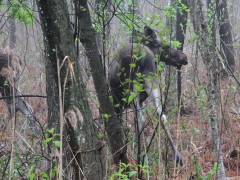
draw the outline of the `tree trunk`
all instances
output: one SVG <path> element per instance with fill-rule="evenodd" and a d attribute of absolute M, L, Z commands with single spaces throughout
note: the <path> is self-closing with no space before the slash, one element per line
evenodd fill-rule
<path fill-rule="evenodd" d="M 234 72 L 235 68 L 235 59 L 234 55 L 235 55 L 233 46 L 232 27 L 230 23 L 227 6 L 227 0 L 216 0 L 217 11 L 217 15 L 219 24 L 219 28 L 220 42 L 221 48 L 224 55 L 225 60 L 224 62 L 227 68 L 231 70 L 230 71 Z"/>
<path fill-rule="evenodd" d="M 169 117 L 172 113 L 175 117 L 177 112 L 175 107 L 177 107 L 177 101 L 174 100 L 177 99 L 177 71 L 175 67 L 170 66 L 166 66 L 165 71 L 165 78 L 166 90 L 165 88 L 166 94 L 166 101 L 163 107 L 164 112 L 168 114 Z M 170 28 L 170 32 L 169 37 L 170 41 L 174 40 L 176 36 L 176 16 L 167 16 L 167 20 L 166 25 L 169 30 Z M 171 0 L 167 3 L 172 6 L 176 3 L 176 0 Z M 173 113 L 168 111 L 173 111 Z"/>
<path fill-rule="evenodd" d="M 100 61 L 102 62 L 103 70 L 105 78 L 106 78 L 107 72 L 106 66 L 107 60 L 107 56 L 109 56 L 108 51 L 109 46 L 111 37 L 110 30 L 111 30 L 110 23 L 112 19 L 113 14 L 111 12 L 111 2 L 108 0 L 96 0 L 97 12 L 97 23 L 101 24 L 101 31 L 96 33 L 96 38 L 98 50 L 100 53 L 99 57 L 100 56 L 101 57 Z"/>
<path fill-rule="evenodd" d="M 65 145 L 63 150 L 63 154 L 61 154 L 61 147 L 60 152 L 59 161 L 63 160 L 63 173 L 68 174 L 72 173 L 72 175 L 67 178 L 72 179 L 103 179 L 105 171 L 104 168 L 104 160 L 102 160 L 102 148 L 98 141 L 96 128 L 89 108 L 87 96 L 82 78 L 80 65 L 76 58 L 77 56 L 74 44 L 73 33 L 70 28 L 71 27 L 66 0 L 53 0 L 49 1 L 39 0 L 37 2 L 43 32 L 46 57 L 46 61 L 47 93 L 48 97 L 47 101 L 48 107 L 48 128 L 55 128 L 55 133 L 59 133 L 63 134 L 59 124 L 64 123 L 66 132 L 61 143 Z M 60 74 L 58 76 L 58 67 L 57 58 L 62 65 L 65 56 L 70 56 L 63 65 L 60 70 Z M 73 159 L 68 156 L 73 153 L 74 157 L 74 161 L 66 161 Z M 61 174 L 61 167 L 59 166 L 59 172 L 60 176 L 56 178 L 62 179 Z M 63 108 L 63 114 L 60 114 L 59 109 Z M 67 149 L 67 140 L 71 149 Z M 60 88 L 58 85 L 59 76 L 60 78 Z M 66 119 L 61 121 L 62 116 Z M 59 106 L 62 102 L 63 107 Z"/>
<path fill-rule="evenodd" d="M 194 23 L 194 30 L 198 37 L 199 46 L 202 57 L 205 61 L 206 66 L 207 70 L 208 86 L 207 84 L 208 103 L 210 111 L 209 118 L 211 122 L 211 129 L 214 148 L 217 158 L 218 165 L 220 166 L 220 170 L 217 179 L 224 180 L 226 179 L 225 175 L 225 171 L 223 163 L 223 158 L 221 148 L 221 140 L 219 134 L 219 130 L 217 114 L 216 105 L 216 96 L 218 77 L 217 64 L 217 56 L 215 51 L 216 43 L 216 39 L 215 41 L 216 36 L 215 32 L 216 32 L 214 21 L 215 17 L 215 7 L 212 2 L 208 1 L 208 12 L 207 16 L 204 15 L 204 11 L 202 6 L 201 0 L 196 0 L 196 2 L 189 1 L 191 10 L 191 16 Z M 209 19 L 205 18 L 208 17 Z"/>
<path fill-rule="evenodd" d="M 16 44 L 16 28 L 15 21 L 12 17 L 10 20 L 10 27 L 9 31 L 10 29 L 10 33 L 9 44 L 11 49 L 13 50 L 15 48 Z M 8 8 L 11 7 L 12 3 L 11 5 L 11 1 L 9 1 L 7 2 Z"/>
<path fill-rule="evenodd" d="M 176 21 L 176 40 L 180 42 L 181 43 L 181 47 L 177 48 L 182 51 L 183 51 L 183 48 L 186 31 L 187 21 L 188 12 L 184 10 L 177 10 Z M 180 114 L 186 114 L 183 103 L 181 99 L 182 90 L 181 72 L 181 67 L 179 67 L 177 71 L 177 92 L 178 106 L 180 109 Z M 187 0 L 183 0 L 180 2 L 186 6 L 187 6 Z M 178 0 L 177 6 L 180 6 L 180 4 Z"/>
<path fill-rule="evenodd" d="M 187 1 L 186 0 L 182 0 L 180 5 L 179 1 L 173 0 L 171 0 L 171 5 L 173 5 L 174 6 L 176 10 L 176 14 L 175 18 L 170 21 L 168 21 L 169 26 L 172 30 L 171 39 L 174 40 L 178 41 L 181 43 L 181 47 L 177 48 L 183 52 L 183 48 L 186 31 L 187 18 L 188 12 L 179 8 L 179 6 L 182 6 L 182 4 L 187 5 Z M 168 85 L 169 84 L 170 86 L 169 90 L 173 90 L 172 94 L 170 91 L 170 100 L 172 103 L 167 101 L 168 105 L 167 106 L 171 105 L 174 107 L 178 107 L 180 108 L 180 112 L 181 114 L 185 114 L 186 113 L 184 109 L 183 103 L 181 100 L 181 66 L 180 66 L 176 69 L 173 67 L 169 66 L 168 68 L 167 66 L 166 80 L 167 78 L 166 84 Z M 169 81 L 170 75 L 174 76 L 174 78 L 171 83 Z M 177 99 L 177 101 L 174 100 Z"/>
<path fill-rule="evenodd" d="M 124 141 L 124 137 L 123 128 L 120 122 L 115 113 L 113 105 L 109 98 L 110 94 L 107 85 L 99 55 L 96 42 L 96 35 L 95 31 L 92 26 L 90 14 L 87 4 L 87 0 L 76 0 L 82 8 L 81 7 L 78 15 L 80 23 L 80 39 L 82 43 L 85 48 L 87 56 L 89 60 L 90 66 L 92 70 L 92 74 L 94 82 L 95 87 L 100 105 L 100 113 L 105 115 L 105 128 L 107 132 L 110 145 L 112 152 L 114 156 L 114 163 L 118 165 L 120 161 L 128 165 L 128 160 L 126 154 L 126 147 Z"/>

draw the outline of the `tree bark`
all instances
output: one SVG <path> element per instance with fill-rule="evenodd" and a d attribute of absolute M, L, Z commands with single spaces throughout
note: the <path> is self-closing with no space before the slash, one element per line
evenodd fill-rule
<path fill-rule="evenodd" d="M 90 66 L 92 70 L 92 74 L 94 82 L 95 87 L 100 105 L 100 113 L 105 115 L 109 117 L 105 119 L 105 128 L 107 132 L 110 145 L 112 151 L 115 164 L 119 164 L 120 161 L 128 165 L 128 160 L 126 154 L 126 148 L 124 140 L 124 136 L 122 124 L 120 122 L 115 113 L 113 105 L 109 97 L 110 95 L 106 80 L 104 76 L 104 72 L 102 66 L 99 56 L 96 41 L 96 35 L 95 31 L 92 26 L 90 14 L 87 4 L 87 0 L 76 0 L 82 8 L 81 7 L 78 16 L 80 23 L 80 39 L 82 43 L 85 48 L 87 56 L 89 60 Z"/>
<path fill-rule="evenodd" d="M 16 44 L 16 27 L 14 18 L 11 18 L 10 21 L 10 33 L 9 44 L 11 49 L 13 50 L 15 48 Z M 12 3 L 11 5 L 11 1 L 8 1 L 7 3 L 8 7 L 11 7 Z"/>
<path fill-rule="evenodd" d="M 204 14 L 203 5 L 201 0 L 197 0 L 193 2 L 188 1 L 191 3 L 190 9 L 191 7 L 191 13 L 192 21 L 194 21 L 194 30 L 198 37 L 199 46 L 202 57 L 205 61 L 207 72 L 208 83 L 207 87 L 208 99 L 208 104 L 210 111 L 209 118 L 211 122 L 211 130 L 214 148 L 217 158 L 218 165 L 220 165 L 220 170 L 218 174 L 218 178 L 216 179 L 225 180 L 226 178 L 225 172 L 221 147 L 221 138 L 220 140 L 216 106 L 216 96 L 218 76 L 217 65 L 217 56 L 215 51 L 216 43 L 216 39 L 215 41 L 216 36 L 215 32 L 216 32 L 214 21 L 215 17 L 215 8 L 214 4 L 210 1 L 208 1 L 208 13 L 206 17 Z M 209 19 L 205 18 L 208 17 Z"/>
<path fill-rule="evenodd" d="M 217 14 L 219 25 L 220 44 L 224 55 L 225 55 L 225 60 L 224 62 L 227 68 L 228 67 L 233 73 L 235 69 L 235 59 L 234 55 L 235 55 L 233 46 L 232 27 L 230 23 L 227 6 L 227 0 L 216 0 Z"/>
<path fill-rule="evenodd" d="M 186 31 L 187 21 L 188 12 L 184 10 L 183 9 L 180 13 L 180 10 L 177 11 L 176 20 L 176 37 L 175 37 L 177 41 L 178 41 L 182 44 L 181 47 L 177 48 L 182 51 L 183 51 L 183 48 Z M 186 111 L 184 110 L 184 106 L 182 101 L 181 100 L 182 89 L 181 72 L 181 67 L 179 67 L 177 71 L 177 92 L 178 106 L 180 109 L 180 114 L 186 114 Z M 180 2 L 186 6 L 187 6 L 187 0 L 183 0 Z M 178 7 L 180 5 L 179 2 L 177 3 Z"/>
<path fill-rule="evenodd" d="M 175 19 L 170 22 L 169 27 L 170 26 L 172 30 L 171 39 L 178 41 L 182 44 L 181 47 L 177 48 L 182 51 L 183 51 L 183 48 L 186 31 L 187 17 L 188 13 L 187 11 L 177 8 L 183 4 L 186 6 L 187 6 L 187 0 L 182 0 L 180 5 L 179 1 L 173 0 L 171 0 L 171 5 L 173 5 L 174 6 L 176 10 L 176 14 Z M 173 102 L 174 103 L 169 102 L 171 103 L 168 102 L 168 106 L 169 105 L 173 104 L 174 107 L 179 107 L 180 109 L 180 114 L 186 114 L 185 110 L 184 109 L 183 103 L 181 100 L 181 89 L 182 91 L 181 82 L 181 66 L 179 66 L 175 71 L 175 68 L 170 66 L 168 67 L 167 68 L 167 78 L 165 79 L 168 79 L 166 84 L 170 84 L 170 87 L 174 87 L 169 89 L 173 89 L 177 90 L 169 94 L 173 97 L 171 98 Z M 169 79 L 171 75 L 174 76 L 173 82 L 169 82 Z M 176 99 L 177 99 L 177 101 L 173 101 Z"/>
<path fill-rule="evenodd" d="M 107 60 L 107 56 L 109 56 L 107 49 L 109 48 L 110 41 L 111 37 L 110 30 L 111 30 L 110 23 L 112 19 L 113 15 L 111 12 L 111 2 L 108 0 L 96 0 L 97 12 L 97 23 L 101 24 L 101 31 L 96 33 L 96 39 L 98 50 L 100 53 L 100 55 L 98 55 L 102 58 L 100 60 L 102 63 L 104 75 L 106 78 L 107 72 L 106 66 Z"/>
<path fill-rule="evenodd" d="M 72 176 L 68 179 L 103 179 L 105 171 L 104 168 L 104 160 L 102 160 L 102 147 L 101 147 L 97 137 L 97 133 L 88 103 L 88 100 L 84 84 L 82 78 L 80 65 L 76 58 L 77 56 L 74 44 L 73 33 L 70 28 L 70 20 L 66 0 L 53 0 L 49 1 L 39 0 L 37 2 L 43 33 L 46 58 L 46 67 L 47 93 L 48 97 L 47 101 L 48 107 L 48 128 L 54 128 L 56 133 L 61 133 L 60 128 L 60 124 L 65 122 L 65 130 L 62 144 L 64 145 L 63 154 L 59 155 L 63 157 L 63 168 L 65 174 L 69 173 L 71 168 L 73 169 Z M 60 74 L 58 76 L 58 66 L 57 59 L 59 59 L 61 65 L 62 64 L 65 56 L 69 56 L 69 59 L 67 59 L 60 70 Z M 65 121 L 60 123 L 61 116 L 64 116 Z M 63 108 L 63 114 L 60 114 L 59 109 Z M 67 149 L 67 140 L 71 150 Z M 75 157 L 68 157 L 72 152 Z M 59 76 L 60 78 L 60 88 L 58 85 Z M 61 100 L 64 107 L 60 107 Z M 63 177 L 56 177 L 60 179 Z M 62 97 L 61 94 L 58 92 L 62 92 Z M 73 159 L 73 161 L 67 161 Z"/>

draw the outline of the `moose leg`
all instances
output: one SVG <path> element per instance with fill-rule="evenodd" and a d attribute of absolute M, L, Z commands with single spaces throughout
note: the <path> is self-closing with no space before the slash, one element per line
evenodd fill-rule
<path fill-rule="evenodd" d="M 25 101 L 23 97 L 19 97 L 15 98 L 15 111 L 17 112 L 18 110 L 22 112 L 27 119 L 29 125 L 31 129 L 34 133 L 38 134 L 38 131 L 35 123 L 35 119 L 34 119 L 32 107 Z M 6 98 L 5 101 L 6 104 L 10 115 L 11 117 L 13 116 L 13 112 L 12 105 L 13 102 L 11 98 Z M 10 96 L 10 88 L 5 88 L 3 92 L 2 91 L 3 96 Z M 17 89 L 16 96 L 21 95 Z"/>
<path fill-rule="evenodd" d="M 147 88 L 146 89 L 147 94 L 149 95 L 150 99 L 154 104 L 154 106 L 157 108 L 157 112 L 158 116 L 161 116 L 161 120 L 160 123 L 166 134 L 170 144 L 174 158 L 175 158 L 176 163 L 180 164 L 182 167 L 183 163 L 180 154 L 175 146 L 170 133 L 169 128 L 166 124 L 167 124 L 167 119 L 165 115 L 163 114 L 162 113 L 162 107 L 160 103 L 159 102 L 159 96 L 160 98 L 159 90 L 158 88 L 154 89 L 151 88 L 152 84 L 148 83 L 146 83 Z"/>
<path fill-rule="evenodd" d="M 16 111 L 18 111 L 18 110 L 22 112 L 22 114 L 24 114 L 32 131 L 37 134 L 38 134 L 38 131 L 35 121 L 33 114 L 33 110 L 31 106 L 27 103 L 23 97 L 18 97 L 18 99 L 17 97 L 15 101 L 16 107 Z"/>
<path fill-rule="evenodd" d="M 137 96 L 134 100 L 134 102 L 130 104 L 131 108 L 131 109 L 135 111 L 135 116 L 134 120 L 135 126 L 135 141 L 138 142 L 139 142 L 144 127 L 145 121 L 145 119 L 141 109 L 140 100 L 139 96 Z"/>

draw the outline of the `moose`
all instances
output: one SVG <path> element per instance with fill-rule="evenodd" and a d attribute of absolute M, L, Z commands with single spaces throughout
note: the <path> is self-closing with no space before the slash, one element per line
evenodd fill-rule
<path fill-rule="evenodd" d="M 135 141 L 139 139 L 143 129 L 145 121 L 143 113 L 141 110 L 143 102 L 149 97 L 156 108 L 157 115 L 161 117 L 160 123 L 166 134 L 169 141 L 172 152 L 176 162 L 181 165 L 183 164 L 180 154 L 176 148 L 172 139 L 167 123 L 167 117 L 162 112 L 162 106 L 160 102 L 159 82 L 156 77 L 157 71 L 157 64 L 161 61 L 168 65 L 170 65 L 178 68 L 188 63 L 187 56 L 182 51 L 172 48 L 168 45 L 163 45 L 162 41 L 157 36 L 152 28 L 145 26 L 144 29 L 144 34 L 140 43 L 128 43 L 120 50 L 109 68 L 109 83 L 112 93 L 113 101 L 115 112 L 120 119 L 124 110 L 129 107 L 136 112 L 135 115 Z M 135 98 L 129 98 L 133 96 Z"/>
<path fill-rule="evenodd" d="M 8 47 L 4 49 L 0 49 L 0 91 L 2 95 L 7 106 L 8 111 L 11 117 L 14 115 L 14 108 L 15 108 L 15 112 L 19 111 L 23 114 L 24 114 L 28 121 L 31 129 L 34 133 L 37 133 L 37 130 L 36 125 L 34 121 L 33 110 L 31 106 L 27 103 L 23 97 L 21 97 L 22 95 L 19 89 L 19 77 L 20 79 L 22 61 L 21 61 L 20 57 L 10 51 Z M 14 105 L 15 102 L 15 107 L 12 105 Z M 15 100 L 12 99 L 15 98 Z"/>

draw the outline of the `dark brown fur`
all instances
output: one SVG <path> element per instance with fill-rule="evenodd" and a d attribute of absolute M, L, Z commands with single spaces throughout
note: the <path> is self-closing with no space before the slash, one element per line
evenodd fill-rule
<path fill-rule="evenodd" d="M 158 61 L 164 62 L 168 65 L 179 67 L 187 64 L 187 56 L 181 51 L 174 49 L 169 46 L 164 46 L 151 28 L 145 26 L 144 30 L 145 34 L 142 38 L 142 44 L 136 43 L 129 43 L 124 46 L 118 53 L 113 62 L 109 70 L 109 82 L 113 95 L 113 102 L 115 106 L 115 111 L 118 116 L 121 117 L 123 110 L 129 106 L 137 112 L 138 125 L 135 125 L 136 134 L 135 139 L 137 142 L 143 129 L 145 120 L 141 111 L 138 111 L 142 108 L 142 104 L 148 96 L 152 100 L 157 108 L 157 112 L 159 116 L 162 114 L 162 108 L 160 103 L 159 105 L 159 98 L 160 96 L 158 92 L 159 90 L 154 88 L 159 87 L 158 81 L 155 77 L 157 71 L 157 67 Z M 182 164 L 180 154 L 175 147 L 168 128 L 165 124 L 167 120 L 165 115 L 162 115 L 162 119 L 161 124 L 163 128 L 166 132 L 169 139 L 172 150 L 175 158 L 178 163 Z M 132 92 L 136 93 L 136 89 L 134 84 L 143 84 L 143 91 L 139 92 L 137 96 L 133 101 L 128 104 L 126 101 Z M 139 78 L 136 74 L 144 75 L 143 78 Z M 145 79 L 150 76 L 151 81 Z M 159 58 L 155 61 L 154 57 L 158 57 Z M 125 93 L 127 89 L 130 93 Z M 135 66 L 131 65 L 135 63 Z M 122 98 L 126 98 L 125 100 Z"/>

